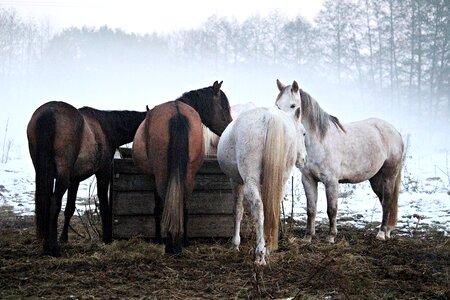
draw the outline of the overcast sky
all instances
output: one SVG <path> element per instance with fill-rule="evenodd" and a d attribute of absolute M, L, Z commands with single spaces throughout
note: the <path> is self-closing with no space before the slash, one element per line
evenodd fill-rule
<path fill-rule="evenodd" d="M 272 11 L 277 10 L 288 17 L 300 15 L 311 21 L 321 8 L 322 0 L 279 0 L 275 1 L 261 0 L 226 0 L 222 1 L 202 0 L 188 0 L 184 1 L 168 0 L 159 1 L 137 0 L 31 0 L 0 0 L 0 6 L 5 7 L 13 7 L 19 12 L 20 16 L 27 20 L 31 18 L 37 21 L 48 19 L 53 28 L 58 31 L 64 28 L 72 26 L 80 27 L 84 25 L 98 27 L 105 25 L 114 28 L 121 28 L 128 32 L 145 33 L 150 33 L 154 32 L 165 33 L 181 29 L 190 29 L 199 26 L 210 16 L 215 14 L 230 17 L 234 17 L 240 22 L 253 15 L 266 15 Z"/>

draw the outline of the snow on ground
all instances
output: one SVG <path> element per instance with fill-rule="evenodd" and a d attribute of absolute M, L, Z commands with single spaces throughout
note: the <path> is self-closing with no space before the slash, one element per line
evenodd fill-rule
<path fill-rule="evenodd" d="M 450 151 L 430 154 L 416 154 L 407 157 L 403 171 L 402 186 L 399 201 L 399 217 L 397 231 L 403 234 L 410 234 L 416 230 L 432 226 L 446 235 L 450 234 L 450 180 L 448 175 L 450 166 Z M 0 206 L 6 206 L 18 215 L 34 215 L 34 169 L 29 156 L 23 158 L 10 160 L 5 164 L 0 164 Z M 370 223 L 377 227 L 381 219 L 381 206 L 378 199 L 372 191 L 368 182 L 358 184 L 340 184 L 340 195 L 338 203 L 338 229 L 340 224 L 353 224 L 359 226 L 366 226 Z M 297 170 L 294 179 L 294 218 L 306 221 L 306 200 Z M 92 199 L 96 193 L 92 177 L 82 183 L 78 192 L 77 207 L 81 213 L 87 208 L 86 203 L 93 203 Z M 325 192 L 322 184 L 319 184 L 319 192 L 317 221 L 327 221 Z M 286 190 L 287 194 L 283 204 L 286 216 L 291 216 L 292 199 L 291 192 L 292 187 L 289 182 Z M 63 208 L 64 210 L 65 199 L 63 199 Z"/>
<path fill-rule="evenodd" d="M 35 176 L 33 164 L 30 158 L 26 157 L 27 158 L 15 159 L 11 159 L 5 164 L 0 163 L 0 207 L 5 206 L 10 207 L 13 212 L 18 215 L 34 215 Z M 81 183 L 78 191 L 77 200 L 77 209 L 82 212 L 86 207 L 86 203 L 89 203 L 89 199 L 96 196 L 95 184 L 94 177 L 91 177 Z M 65 204 L 65 194 L 62 205 L 62 210 L 64 210 Z M 93 200 L 91 202 L 93 206 Z"/>
<path fill-rule="evenodd" d="M 450 152 L 441 152 L 430 154 L 417 154 L 407 157 L 403 169 L 401 191 L 399 198 L 398 219 L 397 230 L 404 234 L 411 234 L 418 230 L 431 227 L 444 232 L 445 235 L 450 235 L 450 179 L 449 175 L 450 161 Z M 340 224 L 351 224 L 359 226 L 364 226 L 371 224 L 378 226 L 382 218 L 382 210 L 381 205 L 377 197 L 370 187 L 370 183 L 367 181 L 359 184 L 341 184 L 339 189 L 338 212 L 338 231 Z M 294 219 L 306 220 L 306 200 L 298 170 L 294 179 Z M 323 184 L 319 183 L 319 191 L 316 221 L 328 221 L 325 191 Z M 292 192 L 288 192 L 283 203 L 286 216 L 290 216 L 292 204 Z"/>

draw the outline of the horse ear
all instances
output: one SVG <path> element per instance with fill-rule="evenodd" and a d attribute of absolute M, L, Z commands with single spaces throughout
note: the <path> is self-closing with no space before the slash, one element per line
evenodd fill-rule
<path fill-rule="evenodd" d="M 300 119 L 301 113 L 301 109 L 299 106 L 295 111 L 295 117 L 298 121 Z"/>
<path fill-rule="evenodd" d="M 282 91 L 284 89 L 285 85 L 283 84 L 277 79 L 277 84 L 279 91 Z"/>
<path fill-rule="evenodd" d="M 299 91 L 299 87 L 296 81 L 294 79 L 291 90 L 296 93 Z"/>
<path fill-rule="evenodd" d="M 148 113 L 149 109 L 148 105 L 146 105 L 146 106 L 146 110 Z"/>
<path fill-rule="evenodd" d="M 215 94 L 219 94 L 220 89 L 223 82 L 222 80 L 219 84 L 218 81 L 215 81 L 213 85 L 213 90 Z"/>

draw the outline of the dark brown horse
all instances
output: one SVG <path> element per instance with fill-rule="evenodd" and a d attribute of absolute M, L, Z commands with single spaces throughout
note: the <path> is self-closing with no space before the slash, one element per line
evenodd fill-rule
<path fill-rule="evenodd" d="M 108 200 L 108 186 L 110 181 L 112 161 L 116 147 L 131 142 L 138 127 L 145 117 L 146 112 L 122 111 L 102 111 L 87 107 L 78 109 L 64 102 L 47 102 L 37 109 L 32 116 L 27 128 L 27 134 L 30 154 L 33 162 L 36 174 L 36 184 L 35 207 L 37 237 L 43 241 L 44 253 L 55 256 L 59 255 L 59 246 L 57 240 L 57 222 L 63 195 L 68 190 L 64 227 L 61 236 L 61 241 L 67 241 L 68 237 L 67 233 L 70 220 L 74 213 L 77 190 L 81 181 L 95 174 L 97 179 L 97 190 L 103 229 L 103 240 L 107 243 L 111 241 L 111 224 Z"/>
<path fill-rule="evenodd" d="M 157 192 L 155 210 L 156 239 L 161 241 L 161 227 L 166 236 L 166 253 L 180 253 L 182 249 L 182 236 L 187 243 L 187 219 L 186 202 L 192 193 L 194 186 L 194 178 L 203 161 L 204 152 L 202 122 L 218 135 L 222 134 L 226 127 L 231 121 L 230 109 L 227 97 L 220 89 L 222 82 L 220 84 L 216 81 L 213 86 L 185 93 L 179 99 L 156 106 L 148 112 L 145 120 L 139 127 L 136 133 L 133 144 L 133 158 L 136 165 L 145 173 L 154 177 Z"/>

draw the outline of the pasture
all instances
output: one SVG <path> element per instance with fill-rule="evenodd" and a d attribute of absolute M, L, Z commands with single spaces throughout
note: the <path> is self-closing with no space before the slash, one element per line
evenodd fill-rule
<path fill-rule="evenodd" d="M 92 230 L 91 225 L 97 226 L 100 233 L 100 222 L 92 224 L 74 217 L 72 226 L 77 233 L 70 229 L 69 243 L 61 246 L 61 257 L 41 256 L 42 248 L 35 236 L 33 216 L 17 217 L 2 206 L 0 213 L 0 298 L 7 299 L 44 297 L 69 299 L 154 298 L 205 298 L 210 299 L 251 298 L 278 299 L 282 298 L 315 299 L 450 299 L 450 239 L 438 231 L 429 230 L 412 237 L 394 235 L 393 239 L 383 242 L 376 240 L 377 228 L 369 225 L 364 229 L 341 225 L 334 246 L 325 242 L 328 230 L 327 224 L 317 225 L 317 238 L 310 244 L 303 242 L 306 225 L 304 221 L 295 224 L 287 236 L 280 240 L 279 250 L 271 255 L 265 268 L 257 268 L 254 264 L 254 232 L 251 239 L 243 239 L 239 252 L 231 251 L 231 239 L 203 240 L 193 239 L 180 256 L 164 255 L 164 246 L 136 238 L 128 240 L 116 240 L 107 246 L 93 233 L 89 239 L 86 230 Z"/>

